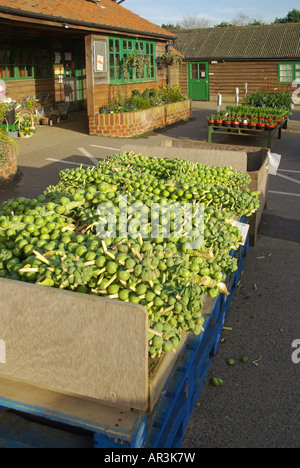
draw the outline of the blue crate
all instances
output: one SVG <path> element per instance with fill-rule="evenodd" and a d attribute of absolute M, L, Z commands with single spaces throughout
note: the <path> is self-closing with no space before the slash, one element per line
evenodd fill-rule
<path fill-rule="evenodd" d="M 211 313 L 205 316 L 204 332 L 197 336 L 193 335 L 188 335 L 183 347 L 155 406 L 150 414 L 138 412 L 134 412 L 134 420 L 130 431 L 124 429 L 121 422 L 118 428 L 105 426 L 96 428 L 86 420 L 68 421 L 66 415 L 54 412 L 50 415 L 47 409 L 36 407 L 25 406 L 17 401 L 6 401 L 0 396 L 0 447 L 58 447 L 127 448 L 176 448 L 180 447 L 188 423 L 206 378 L 207 373 L 212 360 L 216 356 L 221 340 L 222 332 L 231 302 L 235 293 L 242 271 L 249 247 L 249 237 L 246 243 L 238 251 L 231 253 L 238 258 L 238 269 L 227 280 L 230 296 L 219 295 L 212 303 Z"/>

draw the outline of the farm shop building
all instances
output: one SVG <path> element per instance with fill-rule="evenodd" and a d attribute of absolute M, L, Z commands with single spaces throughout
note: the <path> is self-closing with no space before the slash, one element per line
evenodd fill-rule
<path fill-rule="evenodd" d="M 9 97 L 15 100 L 29 96 L 36 96 L 52 103 L 63 102 L 69 103 L 69 111 L 86 110 L 89 117 L 99 113 L 99 106 L 106 104 L 115 94 L 124 91 L 126 82 L 126 92 L 130 94 L 132 89 L 158 88 L 167 82 L 168 76 L 166 69 L 157 66 L 157 58 L 165 53 L 174 38 L 173 34 L 133 13 L 113 0 L 41 0 L 34 2 L 27 0 L 0 0 L 0 80 L 4 80 Z M 150 59 L 151 65 L 147 73 L 139 73 L 135 70 L 125 79 L 122 64 L 125 58 L 135 52 L 147 55 Z"/>
<path fill-rule="evenodd" d="M 294 91 L 293 82 L 300 79 L 300 50 L 299 45 L 300 23 L 288 23 L 284 24 L 243 26 L 239 27 L 208 28 L 178 31 L 175 46 L 185 57 L 185 66 L 181 68 L 180 84 L 183 93 L 193 100 L 216 101 L 220 92 L 223 101 L 232 102 L 236 99 L 236 87 L 240 97 L 244 97 L 246 93 L 250 94 L 258 89 L 287 89 Z"/>

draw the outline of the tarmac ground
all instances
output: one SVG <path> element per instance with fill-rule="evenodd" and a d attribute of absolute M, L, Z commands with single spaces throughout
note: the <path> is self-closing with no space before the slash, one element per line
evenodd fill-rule
<path fill-rule="evenodd" d="M 300 361 L 300 351 L 293 347 L 295 340 L 300 340 L 299 306 L 300 302 L 300 266 L 300 109 L 296 108 L 281 139 L 273 138 L 271 151 L 282 156 L 277 176 L 270 175 L 268 202 L 261 221 L 255 246 L 249 249 L 241 279 L 231 305 L 226 324 L 229 330 L 223 332 L 223 339 L 217 355 L 212 362 L 205 382 L 187 428 L 182 445 L 186 449 L 207 448 L 299 448 L 300 424 Z M 39 126 L 36 135 L 29 139 L 20 139 L 19 176 L 12 182 L 0 185 L 0 202 L 21 196 L 35 197 L 43 192 L 45 188 L 58 182 L 58 174 L 61 169 L 78 165 L 92 166 L 101 158 L 120 152 L 123 145 L 159 146 L 165 138 L 207 142 L 207 115 L 216 112 L 216 103 L 193 102 L 193 119 L 130 140 L 88 136 L 87 118 L 84 112 L 71 113 L 68 119 L 55 126 Z M 258 138 L 214 135 L 213 143 L 263 147 L 267 143 Z M 221 376 L 225 384 L 221 387 L 212 387 L 211 378 L 216 375 Z M 237 365 L 228 366 L 228 359 L 236 359 Z M 243 354 L 250 358 L 247 364 L 241 362 Z"/>

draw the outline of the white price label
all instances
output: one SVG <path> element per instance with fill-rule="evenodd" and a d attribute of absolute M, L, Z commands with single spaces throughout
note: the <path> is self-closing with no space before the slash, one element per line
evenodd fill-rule
<path fill-rule="evenodd" d="M 249 224 L 243 223 L 242 223 L 238 221 L 233 220 L 232 223 L 235 226 L 239 229 L 241 234 L 243 238 L 243 242 L 240 242 L 240 245 L 244 245 L 246 241 L 248 235 L 249 227 L 250 227 Z"/>

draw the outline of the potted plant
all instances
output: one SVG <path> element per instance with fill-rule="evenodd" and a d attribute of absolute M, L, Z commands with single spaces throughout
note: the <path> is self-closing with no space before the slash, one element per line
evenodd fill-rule
<path fill-rule="evenodd" d="M 169 52 L 165 54 L 163 54 L 160 58 L 160 62 L 163 66 L 167 67 L 177 63 L 177 64 L 181 64 L 182 63 L 182 59 L 180 56 L 176 55 L 174 55 L 170 52 Z"/>
<path fill-rule="evenodd" d="M 9 125 L 13 125 L 14 124 L 16 120 L 15 103 L 11 102 L 7 104 L 7 111 L 6 118 Z"/>
<path fill-rule="evenodd" d="M 248 117 L 247 119 L 244 115 L 244 118 L 243 116 L 240 122 L 240 127 L 243 128 L 247 128 L 248 126 Z"/>
<path fill-rule="evenodd" d="M 32 116 L 28 115 L 23 115 L 21 120 L 19 122 L 19 136 L 22 138 L 28 138 L 33 136 L 36 132 L 36 130 Z"/>
<path fill-rule="evenodd" d="M 144 54 L 136 52 L 133 54 L 131 54 L 125 58 L 124 62 L 122 67 L 125 78 L 128 79 L 130 67 L 136 69 L 136 72 L 137 76 L 142 77 L 144 76 L 145 68 L 146 65 L 147 73 L 148 75 L 151 67 L 151 62 L 150 57 Z"/>
<path fill-rule="evenodd" d="M 161 56 L 161 60 L 163 64 L 167 66 L 172 65 L 173 65 L 174 61 L 174 57 L 171 53 L 171 52 L 166 53 L 168 54 L 164 54 Z"/>
<path fill-rule="evenodd" d="M 268 129 L 272 129 L 276 127 L 277 125 L 277 120 L 273 119 L 267 119 L 267 127 Z"/>
<path fill-rule="evenodd" d="M 226 127 L 230 127 L 232 122 L 232 118 L 231 115 L 227 114 L 224 117 L 224 124 Z"/>
<path fill-rule="evenodd" d="M 224 121 L 224 117 L 222 112 L 218 112 L 217 115 L 215 122 L 215 125 L 218 126 L 222 126 Z"/>
<path fill-rule="evenodd" d="M 266 125 L 266 120 L 262 118 L 259 118 L 257 125 L 257 128 L 260 129 L 264 129 Z"/>
<path fill-rule="evenodd" d="M 248 127 L 254 129 L 257 127 L 258 119 L 255 117 L 251 117 L 248 122 Z"/>
<path fill-rule="evenodd" d="M 38 105 L 39 104 L 39 100 L 35 97 L 34 96 L 32 97 L 28 97 L 24 99 L 21 100 L 22 107 L 29 113 L 35 114 L 35 109 Z"/>
<path fill-rule="evenodd" d="M 217 116 L 213 114 L 211 115 L 208 117 L 207 118 L 209 127 L 210 126 L 214 125 L 214 124 L 217 117 Z"/>
<path fill-rule="evenodd" d="M 240 125 L 241 121 L 240 117 L 236 116 L 235 115 L 232 121 L 232 125 L 234 128 L 238 128 Z"/>

